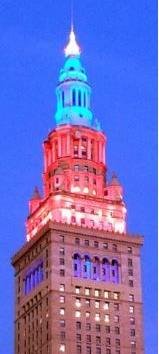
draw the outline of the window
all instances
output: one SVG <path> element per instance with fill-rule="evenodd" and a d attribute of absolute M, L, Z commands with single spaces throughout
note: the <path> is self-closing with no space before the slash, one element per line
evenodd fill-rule
<path fill-rule="evenodd" d="M 64 91 L 62 91 L 62 105 L 64 108 Z"/>
<path fill-rule="evenodd" d="M 74 167 L 74 171 L 78 172 L 79 170 L 79 165 L 75 165 Z"/>
<path fill-rule="evenodd" d="M 96 289 L 95 289 L 94 293 L 95 297 L 99 297 L 100 295 L 100 290 Z"/>
<path fill-rule="evenodd" d="M 110 333 L 110 326 L 107 326 L 106 324 L 105 329 L 107 334 Z"/>
<path fill-rule="evenodd" d="M 90 323 L 86 323 L 86 330 L 90 331 L 91 329 L 91 324 Z"/>
<path fill-rule="evenodd" d="M 106 345 L 110 345 L 111 342 L 110 337 L 106 337 Z"/>
<path fill-rule="evenodd" d="M 135 329 L 131 329 L 130 331 L 130 335 L 133 336 L 135 336 Z"/>
<path fill-rule="evenodd" d="M 65 249 L 62 247 L 60 247 L 60 252 L 59 250 L 60 255 L 64 256 L 65 254 Z"/>
<path fill-rule="evenodd" d="M 115 311 L 119 311 L 119 303 L 114 303 L 114 309 Z"/>
<path fill-rule="evenodd" d="M 75 316 L 76 318 L 80 318 L 81 316 L 81 312 L 79 311 L 75 311 Z"/>
<path fill-rule="evenodd" d="M 96 170 L 97 169 L 93 168 L 93 172 L 96 176 Z"/>
<path fill-rule="evenodd" d="M 104 310 L 109 310 L 109 303 L 107 302 L 105 302 L 103 306 Z"/>
<path fill-rule="evenodd" d="M 60 303 L 65 303 L 65 297 L 61 295 L 60 296 Z"/>
<path fill-rule="evenodd" d="M 59 290 L 62 292 L 66 291 L 65 290 L 65 285 L 64 284 L 60 284 Z"/>
<path fill-rule="evenodd" d="M 129 306 L 129 313 L 134 313 L 134 306 Z"/>
<path fill-rule="evenodd" d="M 110 317 L 107 313 L 104 317 L 105 322 L 109 323 L 110 319 Z"/>
<path fill-rule="evenodd" d="M 79 91 L 78 94 L 78 105 L 81 106 L 81 91 Z"/>
<path fill-rule="evenodd" d="M 120 316 L 116 315 L 114 317 L 114 322 L 118 323 L 119 321 L 119 317 Z"/>
<path fill-rule="evenodd" d="M 114 300 L 118 300 L 119 298 L 119 293 L 115 292 L 114 291 L 113 298 L 114 296 Z"/>
<path fill-rule="evenodd" d="M 86 317 L 86 318 L 90 318 L 90 312 L 86 311 L 86 315 L 85 313 Z"/>
<path fill-rule="evenodd" d="M 96 345 L 100 345 L 101 343 L 101 337 L 100 336 L 96 336 Z"/>
<path fill-rule="evenodd" d="M 90 294 L 90 288 L 85 288 L 85 295 L 89 296 Z"/>
<path fill-rule="evenodd" d="M 132 259 L 128 258 L 128 267 L 132 267 L 133 263 L 132 265 Z"/>
<path fill-rule="evenodd" d="M 111 351 L 108 347 L 106 350 L 106 354 L 111 354 Z"/>
<path fill-rule="evenodd" d="M 99 243 L 96 241 L 94 241 L 94 247 L 98 248 L 99 247 Z"/>
<path fill-rule="evenodd" d="M 83 218 L 81 218 L 81 225 L 84 225 L 85 223 L 85 219 Z"/>
<path fill-rule="evenodd" d="M 74 88 L 72 91 L 72 103 L 74 107 L 76 104 L 76 93 Z"/>
<path fill-rule="evenodd" d="M 61 341 L 64 341 L 65 339 L 65 332 L 63 331 L 59 333 L 61 334 L 60 335 Z"/>
<path fill-rule="evenodd" d="M 120 328 L 119 327 L 115 327 L 115 334 L 118 335 L 120 334 Z"/>
<path fill-rule="evenodd" d="M 86 338 L 86 340 L 88 344 L 91 343 L 91 335 L 87 335 Z"/>
<path fill-rule="evenodd" d="M 60 327 L 65 327 L 65 320 L 60 320 Z"/>
<path fill-rule="evenodd" d="M 75 287 L 75 292 L 76 294 L 80 294 L 80 287 L 76 286 L 78 287 Z"/>
<path fill-rule="evenodd" d="M 71 223 L 76 223 L 76 218 L 73 214 L 71 217 Z"/>
<path fill-rule="evenodd" d="M 87 182 L 89 182 L 89 177 L 87 176 L 84 177 L 85 182 L 89 183 Z"/>
<path fill-rule="evenodd" d="M 101 354 L 101 349 L 102 348 L 98 347 L 96 349 L 96 354 Z"/>
<path fill-rule="evenodd" d="M 96 179 L 93 179 L 93 184 L 96 185 Z"/>
<path fill-rule="evenodd" d="M 112 247 L 113 251 L 115 251 L 116 253 L 117 249 L 117 245 L 115 244 L 114 243 Z"/>
<path fill-rule="evenodd" d="M 77 354 L 81 354 L 82 353 L 81 346 L 82 345 L 77 345 Z"/>
<path fill-rule="evenodd" d="M 100 321 L 100 315 L 101 314 L 97 313 L 95 315 L 95 321 Z"/>
<path fill-rule="evenodd" d="M 89 308 L 90 306 L 90 299 L 86 299 L 85 302 L 85 303 Z"/>
<path fill-rule="evenodd" d="M 132 254 L 132 247 L 128 247 L 128 253 L 131 254 Z"/>
<path fill-rule="evenodd" d="M 101 327 L 100 324 L 96 324 L 96 331 L 99 332 L 100 332 Z"/>
<path fill-rule="evenodd" d="M 103 249 L 108 249 L 108 243 L 103 243 Z"/>
<path fill-rule="evenodd" d="M 91 347 L 88 347 L 87 345 L 86 350 L 86 354 L 91 354 Z"/>
<path fill-rule="evenodd" d="M 75 244 L 78 245 L 80 244 L 80 239 L 79 238 L 75 238 Z"/>
<path fill-rule="evenodd" d="M 133 339 L 133 341 L 131 341 L 131 347 L 132 349 L 136 348 L 136 343 Z"/>
<path fill-rule="evenodd" d="M 88 166 L 84 166 L 84 171 L 87 172 L 88 172 L 89 168 L 88 170 Z"/>
<path fill-rule="evenodd" d="M 130 324 L 133 325 L 135 324 L 135 318 L 134 317 L 130 317 Z"/>
<path fill-rule="evenodd" d="M 63 243 L 64 243 L 64 236 L 62 235 L 60 235 L 60 242 Z"/>
<path fill-rule="evenodd" d="M 76 335 L 76 339 L 77 341 L 81 341 L 81 334 L 77 333 Z"/>
<path fill-rule="evenodd" d="M 108 291 L 104 291 L 104 298 L 108 299 L 109 297 L 109 292 Z"/>
<path fill-rule="evenodd" d="M 128 269 L 128 274 L 129 276 L 133 276 L 133 269 L 131 268 Z"/>
<path fill-rule="evenodd" d="M 65 263 L 63 258 L 60 258 L 59 261 L 60 261 L 60 265 L 64 265 L 64 263 Z"/>
<path fill-rule="evenodd" d="M 65 270 L 64 269 L 60 269 L 60 276 L 63 276 L 61 277 L 65 276 Z"/>
<path fill-rule="evenodd" d="M 81 322 L 77 321 L 79 322 L 76 322 L 76 328 L 77 330 L 81 330 Z"/>
<path fill-rule="evenodd" d="M 100 305 L 100 301 L 97 301 L 96 299 L 95 304 L 95 308 L 98 308 L 99 310 Z"/>
<path fill-rule="evenodd" d="M 119 347 L 120 345 L 120 340 L 117 338 L 115 341 L 116 346 Z"/>
<path fill-rule="evenodd" d="M 85 240 L 85 246 L 89 246 L 89 240 Z"/>
<path fill-rule="evenodd" d="M 77 308 L 78 306 L 78 308 L 81 307 L 81 299 L 80 298 L 76 298 L 75 304 Z"/>
<path fill-rule="evenodd" d="M 79 176 L 74 176 L 74 180 L 75 182 L 79 182 L 80 178 L 79 180 Z"/>
<path fill-rule="evenodd" d="M 133 280 L 129 280 L 129 286 L 132 287 L 133 287 Z"/>
<path fill-rule="evenodd" d="M 134 301 L 134 295 L 133 294 L 129 294 L 129 301 L 132 302 Z"/>
<path fill-rule="evenodd" d="M 60 352 L 65 352 L 65 346 L 66 345 L 62 344 L 60 346 Z"/>
<path fill-rule="evenodd" d="M 64 315 L 65 313 L 65 309 L 64 308 L 60 308 L 60 315 Z"/>

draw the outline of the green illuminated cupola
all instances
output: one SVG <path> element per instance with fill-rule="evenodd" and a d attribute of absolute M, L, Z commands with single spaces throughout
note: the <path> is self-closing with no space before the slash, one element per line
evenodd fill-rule
<path fill-rule="evenodd" d="M 93 115 L 90 106 L 91 88 L 87 81 L 87 76 L 85 71 L 81 63 L 80 56 L 80 48 L 76 41 L 75 34 L 72 27 L 70 34 L 69 41 L 65 49 L 66 60 L 63 67 L 60 71 L 59 82 L 56 89 L 57 103 L 57 108 L 55 116 L 56 123 L 58 126 L 63 124 L 80 125 L 91 127 L 98 130 L 100 129 L 98 122 L 94 123 Z"/>

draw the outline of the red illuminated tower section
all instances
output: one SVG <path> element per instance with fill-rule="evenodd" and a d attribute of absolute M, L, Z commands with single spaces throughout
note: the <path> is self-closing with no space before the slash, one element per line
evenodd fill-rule
<path fill-rule="evenodd" d="M 27 239 L 30 240 L 34 235 L 49 219 L 54 221 L 71 224 L 76 224 L 80 226 L 121 233 L 122 234 L 126 232 L 125 218 L 126 214 L 126 209 L 123 200 L 123 193 L 121 185 L 114 175 L 109 184 L 106 179 L 106 170 L 107 170 L 105 153 L 106 149 L 106 135 L 100 130 L 100 125 L 93 116 L 90 103 L 91 93 L 91 89 L 87 81 L 87 77 L 80 60 L 80 51 L 75 39 L 74 34 L 72 31 L 70 41 L 65 51 L 67 56 L 64 66 L 60 73 L 59 82 L 56 91 L 57 96 L 56 127 L 44 142 L 44 172 L 43 176 L 44 188 L 44 196 L 41 200 L 39 198 L 30 200 L 30 215 L 27 221 Z"/>
<path fill-rule="evenodd" d="M 43 144 L 44 158 L 43 183 L 44 192 L 42 197 L 36 187 L 29 203 L 29 215 L 26 222 L 26 241 L 23 247 L 13 256 L 12 263 L 15 269 L 15 354 L 144 354 L 143 343 L 141 278 L 140 271 L 140 250 L 143 240 L 141 236 L 128 234 L 126 227 L 126 210 L 123 198 L 123 188 L 114 174 L 109 182 L 107 178 L 106 147 L 107 139 L 91 109 L 91 88 L 88 82 L 86 73 L 82 65 L 80 57 L 80 50 L 72 28 L 69 42 L 65 50 L 66 59 L 63 67 L 60 71 L 58 84 L 56 89 L 57 105 L 55 116 L 56 126 L 49 134 Z"/>

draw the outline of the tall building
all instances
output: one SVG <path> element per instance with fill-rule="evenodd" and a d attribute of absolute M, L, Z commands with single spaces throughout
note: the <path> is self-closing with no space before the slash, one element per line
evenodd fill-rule
<path fill-rule="evenodd" d="M 88 83 L 87 76 L 80 59 L 80 48 L 77 43 L 73 29 L 70 34 L 69 42 L 65 49 L 66 60 L 63 67 L 60 71 L 58 84 L 56 89 L 57 107 L 55 116 L 56 128 L 50 132 L 43 145 L 44 151 L 44 166 L 43 179 L 44 193 L 43 197 L 36 188 L 29 202 L 29 215 L 26 222 L 26 241 L 23 247 L 13 256 L 12 263 L 15 269 L 15 292 L 16 296 L 15 313 L 15 354 L 56 354 L 60 353 L 75 354 L 143 354 L 142 302 L 140 268 L 140 251 L 143 241 L 142 237 L 128 234 L 126 230 L 126 208 L 123 198 L 123 189 L 118 179 L 114 174 L 109 182 L 106 176 L 107 169 L 106 156 L 106 137 L 91 109 L 91 88 Z"/>

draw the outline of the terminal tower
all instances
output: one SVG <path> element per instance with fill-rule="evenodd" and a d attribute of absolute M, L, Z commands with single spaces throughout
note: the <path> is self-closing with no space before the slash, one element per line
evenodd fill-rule
<path fill-rule="evenodd" d="M 143 241 L 142 236 L 129 234 L 126 227 L 126 207 L 123 197 L 123 189 L 116 175 L 112 175 L 111 179 L 107 180 L 107 164 L 106 147 L 107 139 L 99 121 L 95 117 L 91 108 L 91 89 L 85 69 L 81 61 L 81 51 L 72 28 L 70 34 L 69 41 L 65 49 L 65 59 L 63 67 L 60 71 L 56 91 L 57 105 L 55 115 L 56 127 L 49 134 L 43 143 L 44 164 L 43 173 L 43 196 L 36 187 L 29 202 L 29 214 L 26 221 L 26 241 L 13 257 L 12 262 L 15 272 L 15 354 L 144 354 L 143 337 L 142 302 L 140 260 L 140 252 Z"/>

